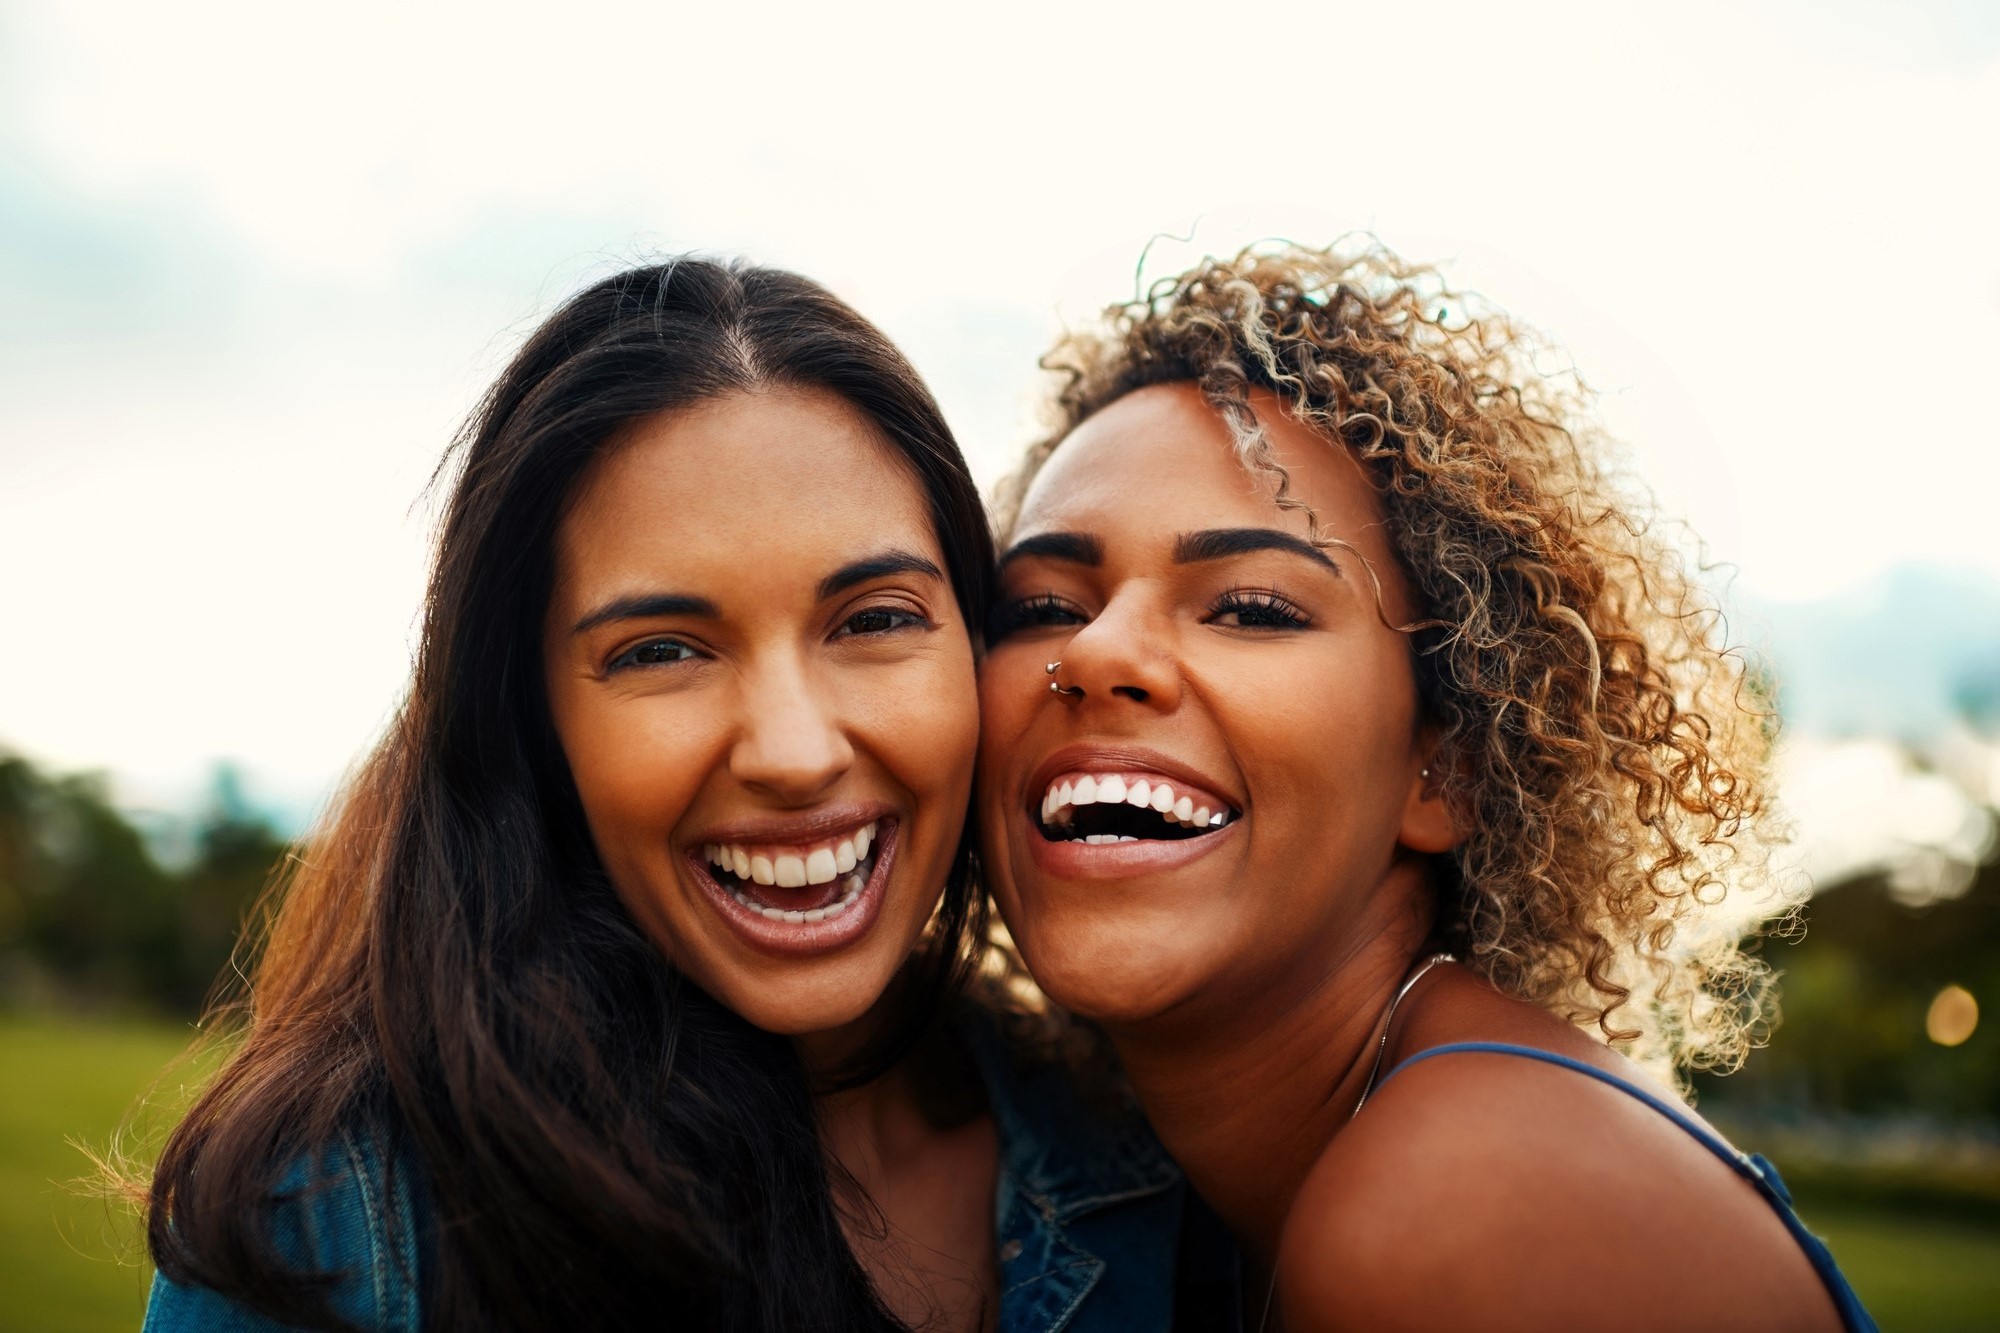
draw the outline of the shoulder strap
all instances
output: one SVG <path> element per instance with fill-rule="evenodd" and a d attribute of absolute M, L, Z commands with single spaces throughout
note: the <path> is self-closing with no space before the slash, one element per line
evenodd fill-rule
<path fill-rule="evenodd" d="M 1503 1055 L 1529 1059 L 1571 1070 L 1618 1090 L 1664 1115 L 1755 1187 L 1779 1217 L 1807 1257 L 1832 1298 L 1846 1328 L 1862 1333 L 1872 1333 L 1877 1327 L 1838 1268 L 1825 1243 L 1807 1229 L 1792 1205 L 1790 1196 L 1774 1167 L 1761 1156 L 1740 1152 L 1677 1105 L 1651 1091 L 1583 1061 L 1534 1047 L 1502 1042 L 1470 1041 L 1445 1044 L 1423 1050 L 1401 1061 L 1383 1081 L 1421 1061 L 1438 1056 L 1463 1053 Z"/>

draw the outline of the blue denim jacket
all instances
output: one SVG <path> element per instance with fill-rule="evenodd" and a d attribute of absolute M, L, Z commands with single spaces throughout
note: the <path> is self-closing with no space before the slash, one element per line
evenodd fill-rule
<path fill-rule="evenodd" d="M 1021 1070 L 984 1024 L 963 1031 L 984 1081 L 1002 1149 L 994 1217 L 1001 1283 L 999 1333 L 1165 1333 L 1172 1326 L 1176 1248 L 1187 1190 L 1140 1117 L 1105 1117 L 1087 1110 L 1060 1069 Z M 337 1314 L 370 1333 L 413 1333 L 422 1326 L 420 1270 L 427 1203 L 411 1194 L 409 1171 L 387 1172 L 369 1144 L 348 1138 L 292 1170 L 274 1214 L 274 1241 L 289 1261 L 342 1275 L 332 1294 Z M 143 1333 L 276 1333 L 285 1327 L 206 1288 L 183 1286 L 155 1276 Z"/>

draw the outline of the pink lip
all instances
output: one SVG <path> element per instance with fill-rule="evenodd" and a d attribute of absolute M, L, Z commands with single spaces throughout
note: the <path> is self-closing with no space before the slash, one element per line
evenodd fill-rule
<path fill-rule="evenodd" d="M 894 818 L 895 808 L 883 802 L 852 802 L 821 808 L 803 815 L 769 815 L 748 818 L 700 830 L 688 839 L 695 848 L 709 843 L 767 844 L 772 846 L 809 845 L 838 833 L 848 832 L 872 821 Z"/>
<path fill-rule="evenodd" d="M 767 827 L 781 839 L 821 836 L 876 819 L 879 823 L 873 870 L 857 898 L 842 914 L 827 921 L 794 923 L 773 921 L 739 903 L 711 874 L 697 844 L 685 855 L 695 881 L 721 916 L 747 944 L 761 951 L 785 957 L 812 956 L 838 950 L 865 935 L 878 918 L 899 847 L 900 821 L 884 813 L 827 825 L 816 820 L 809 829 L 800 820 L 783 827 L 774 822 Z M 705 835 L 709 841 L 762 841 L 735 831 L 728 836 Z"/>
<path fill-rule="evenodd" d="M 1152 773 L 1209 793 L 1235 810 L 1242 810 L 1242 802 L 1225 794 L 1221 785 L 1211 777 L 1172 757 L 1147 747 L 1116 744 L 1070 744 L 1052 753 L 1039 765 L 1030 779 L 1028 809 L 1039 809 L 1041 798 L 1052 779 L 1069 772 L 1141 772 Z"/>

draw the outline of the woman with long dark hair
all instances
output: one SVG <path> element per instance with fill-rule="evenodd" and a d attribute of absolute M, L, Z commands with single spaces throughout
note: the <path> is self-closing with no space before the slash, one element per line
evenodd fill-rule
<path fill-rule="evenodd" d="M 812 282 L 772 270 L 686 259 L 618 274 L 568 302 L 529 339 L 484 400 L 460 440 L 408 699 L 283 884 L 236 1050 L 168 1142 L 150 1186 L 150 1245 L 160 1270 L 147 1327 L 870 1329 L 1142 1329 L 1166 1325 L 1181 1185 L 1140 1123 L 1086 1112 L 1054 1070 L 1025 1073 L 959 996 L 982 953 L 985 917 L 963 828 L 977 731 L 974 658 L 992 570 L 987 521 L 948 428 L 918 376 L 877 330 Z"/>
<path fill-rule="evenodd" d="M 981 820 L 989 882 L 1028 966 L 1050 997 L 1104 1026 L 1159 1136 L 1240 1244 L 1248 1280 L 1236 1314 L 1253 1330 L 1871 1328 L 1824 1247 L 1805 1232 L 1767 1165 L 1736 1152 L 1644 1071 L 1733 1064 L 1764 1014 L 1765 972 L 1739 949 L 1771 845 L 1763 782 L 1767 723 L 1681 551 L 1659 533 L 1610 460 L 1582 397 L 1543 371 L 1542 346 L 1510 320 L 1375 247 L 1312 251 L 1276 244 L 1194 266 L 1057 348 L 1056 425 L 1002 498 L 1002 580 L 982 685 Z"/>

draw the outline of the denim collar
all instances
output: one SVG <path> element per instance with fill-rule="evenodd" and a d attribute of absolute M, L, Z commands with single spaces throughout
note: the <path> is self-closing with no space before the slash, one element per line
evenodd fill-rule
<path fill-rule="evenodd" d="M 978 1066 L 1000 1142 L 1001 1168 L 995 1202 L 995 1222 L 1002 1273 L 1000 1333 L 1118 1333 L 1165 1328 L 1171 1313 L 1171 1277 L 1183 1179 L 1137 1111 L 1103 1111 L 1088 1106 L 1060 1065 L 1027 1065 L 1010 1050 L 989 1016 L 975 1015 L 957 1025 Z M 1136 1303 L 1151 1310 L 1129 1309 L 1137 1286 L 1160 1288 Z M 1137 1205 L 1097 1219 L 1098 1211 L 1129 1203 Z M 1098 1301 L 1085 1303 L 1102 1286 Z"/>
<path fill-rule="evenodd" d="M 974 1019 L 961 1025 L 983 1081 L 1000 1140 L 1003 1168 L 1055 1221 L 1066 1222 L 1095 1209 L 1158 1192 L 1180 1181 L 1183 1174 L 1165 1153 L 1137 1109 L 1099 1109 L 1088 1106 L 1063 1068 L 1056 1064 L 1029 1065 L 1009 1050 L 990 1019 Z"/>

